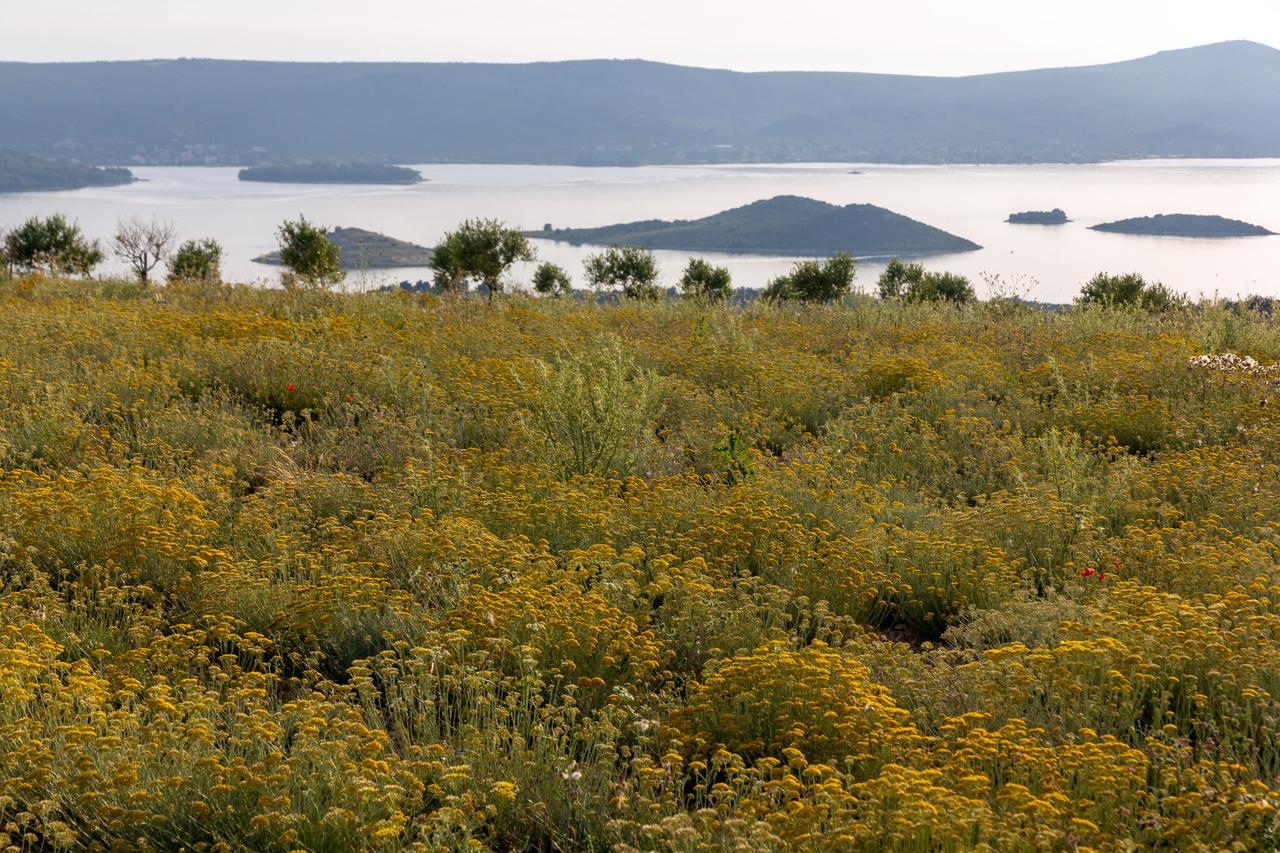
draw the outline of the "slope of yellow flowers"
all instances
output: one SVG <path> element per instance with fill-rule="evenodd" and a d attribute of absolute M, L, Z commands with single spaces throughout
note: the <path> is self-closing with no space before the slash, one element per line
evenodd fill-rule
<path fill-rule="evenodd" d="M 1273 366 L 1280 358 L 1280 325 L 1210 305 L 1162 316 L 1094 310 L 1048 313 L 1002 302 L 959 309 L 853 302 L 840 308 L 726 308 L 679 304 L 601 306 L 515 297 L 493 303 L 412 295 L 167 288 L 30 279 L 0 284 L 0 850 L 988 850 L 1273 849 L 1280 844 L 1280 419 Z"/>

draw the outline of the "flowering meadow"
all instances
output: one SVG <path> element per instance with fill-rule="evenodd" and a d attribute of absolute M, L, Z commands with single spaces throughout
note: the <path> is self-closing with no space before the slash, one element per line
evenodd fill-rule
<path fill-rule="evenodd" d="M 671 302 L 607 306 L 518 296 L 495 300 L 27 279 L 0 284 L 0 850 L 988 850 L 1273 849 L 1280 844 L 1280 405 L 1280 325 L 1208 304 L 1162 314 L 1088 308 L 1049 313 L 1006 301 L 954 308 L 852 299 L 842 307 L 713 307 Z"/>

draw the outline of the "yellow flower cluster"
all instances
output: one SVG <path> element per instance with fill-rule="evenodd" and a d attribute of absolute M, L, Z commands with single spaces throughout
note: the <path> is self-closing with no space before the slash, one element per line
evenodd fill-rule
<path fill-rule="evenodd" d="M 0 849 L 382 850 L 513 849 L 1259 850 L 1280 847 L 1280 417 L 1267 402 L 1280 336 L 1274 323 L 1209 304 L 1155 318 L 1112 310 L 882 304 L 858 299 L 838 307 L 587 304 L 517 297 L 493 302 L 414 295 L 166 289 L 32 277 L 0 284 Z"/>

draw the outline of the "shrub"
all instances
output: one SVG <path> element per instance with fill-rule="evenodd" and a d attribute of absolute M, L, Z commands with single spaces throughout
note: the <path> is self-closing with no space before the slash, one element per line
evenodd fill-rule
<path fill-rule="evenodd" d="M 472 219 L 464 222 L 454 230 L 446 233 L 433 249 L 431 263 L 438 286 L 447 291 L 457 291 L 473 279 L 483 284 L 490 299 L 503 288 L 503 278 L 516 262 L 534 260 L 535 254 L 523 232 L 491 219 Z"/>
<path fill-rule="evenodd" d="M 306 286 L 316 288 L 328 288 L 340 282 L 345 274 L 341 264 L 341 250 L 327 238 L 327 229 L 312 224 L 302 215 L 297 221 L 284 221 L 278 229 L 279 250 L 281 261 L 293 278 L 286 280 L 286 284 L 294 280 Z"/>
<path fill-rule="evenodd" d="M 797 301 L 802 302 L 828 303 L 837 301 L 850 293 L 852 289 L 855 266 L 854 258 L 846 254 L 838 254 L 824 261 L 804 261 L 796 263 L 791 272 L 772 281 L 766 288 L 762 298 L 771 302 Z"/>
<path fill-rule="evenodd" d="M 878 290 L 881 299 L 902 299 L 908 302 L 923 302 L 927 303 L 944 302 L 959 304 L 970 302 L 976 298 L 974 290 L 968 279 L 956 273 L 926 271 L 923 265 L 917 263 L 907 264 L 898 259 L 892 259 L 878 280 Z"/>
<path fill-rule="evenodd" d="M 572 294 L 572 281 L 567 272 L 560 266 L 550 262 L 544 262 L 536 268 L 532 282 L 535 292 L 549 296 L 560 296 Z"/>
<path fill-rule="evenodd" d="M 216 284 L 221 282 L 221 263 L 223 248 L 218 242 L 212 239 L 189 240 L 180 245 L 171 259 L 168 266 L 169 271 L 168 278 L 170 282 L 186 282 L 208 284 Z"/>
<path fill-rule="evenodd" d="M 764 756 L 784 757 L 788 750 L 797 750 L 810 761 L 829 761 L 835 765 L 853 765 L 863 773 L 915 747 L 918 737 L 907 712 L 897 706 L 884 688 L 872 682 L 867 668 L 851 657 L 820 643 L 796 651 L 776 642 L 723 662 L 702 684 L 695 686 L 687 703 L 673 718 L 672 724 L 693 755 L 708 755 L 720 745 L 749 759 Z"/>
<path fill-rule="evenodd" d="M 652 253 L 646 249 L 635 246 L 614 246 L 601 253 L 588 256 L 584 262 L 587 281 L 595 288 L 618 287 L 626 298 L 654 300 L 661 295 L 656 283 L 658 275 L 657 265 Z"/>
<path fill-rule="evenodd" d="M 635 462 L 636 453 L 654 414 L 657 384 L 652 374 L 637 367 L 617 342 L 595 350 L 562 358 L 553 366 L 543 366 L 541 377 L 535 389 L 527 429 L 543 448 L 548 462 L 562 477 L 591 474 L 629 473 Z"/>
<path fill-rule="evenodd" d="M 1084 305 L 1098 305 L 1108 307 L 1137 307 L 1154 312 L 1165 311 L 1185 304 L 1185 300 L 1160 283 L 1148 283 L 1141 274 L 1133 273 L 1118 275 L 1098 273 L 1082 287 L 1078 301 Z"/>
<path fill-rule="evenodd" d="M 54 214 L 46 218 L 32 217 L 6 234 L 4 250 L 8 263 L 22 270 L 43 270 L 53 274 L 87 275 L 103 260 L 103 252 L 96 241 L 91 242 L 86 239 L 77 224 L 72 224 L 61 214 Z"/>
<path fill-rule="evenodd" d="M 732 292 L 731 276 L 727 268 L 719 266 L 713 266 L 701 258 L 691 258 L 679 282 L 679 287 L 686 298 L 709 302 L 722 302 L 728 299 Z"/>

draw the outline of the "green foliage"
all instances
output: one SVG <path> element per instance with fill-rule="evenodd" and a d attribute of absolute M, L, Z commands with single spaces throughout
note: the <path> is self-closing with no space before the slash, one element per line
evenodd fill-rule
<path fill-rule="evenodd" d="M 823 261 L 803 261 L 796 263 L 789 274 L 774 279 L 767 287 L 762 298 L 771 302 L 795 301 L 817 303 L 829 303 L 837 301 L 851 292 L 855 269 L 855 261 L 851 256 L 841 253 Z"/>
<path fill-rule="evenodd" d="M 967 278 L 959 274 L 948 272 L 927 272 L 918 285 L 909 286 L 906 295 L 907 302 L 945 302 L 960 304 L 974 301 L 976 297 L 973 287 Z"/>
<path fill-rule="evenodd" d="M 211 238 L 200 240 L 189 240 L 180 245 L 169 263 L 169 281 L 183 281 L 201 283 L 216 283 L 221 281 L 221 270 L 220 266 L 223 250 L 221 244 Z"/>
<path fill-rule="evenodd" d="M 722 302 L 728 299 L 732 292 L 731 274 L 727 268 L 720 266 L 714 266 L 700 258 L 691 258 L 679 282 L 682 293 L 687 298 L 708 302 Z"/>
<path fill-rule="evenodd" d="M 47 159 L 9 150 L 0 150 L 0 193 L 64 190 L 95 186 L 112 186 L 130 183 L 135 179 L 129 169 L 116 167 L 104 168 L 73 162 Z"/>
<path fill-rule="evenodd" d="M 103 260 L 103 253 L 97 241 L 88 241 L 77 224 L 70 223 L 61 213 L 44 218 L 33 217 L 5 235 L 5 253 L 10 264 L 25 270 L 43 270 L 53 274 L 87 275 Z"/>
<path fill-rule="evenodd" d="M 474 280 L 484 284 L 490 299 L 503 288 L 503 278 L 515 262 L 535 260 L 535 253 L 524 234 L 494 219 L 469 219 L 453 231 L 447 232 L 433 250 L 431 266 L 442 289 L 453 291 L 461 290 L 467 282 Z"/>
<path fill-rule="evenodd" d="M 922 302 L 926 303 L 945 302 L 961 304 L 976 300 L 975 291 L 967 278 L 955 273 L 926 271 L 923 265 L 918 263 L 906 263 L 896 258 L 890 261 L 878 280 L 878 291 L 881 299 L 901 299 L 908 302 Z"/>
<path fill-rule="evenodd" d="M 1161 283 L 1149 283 L 1138 272 L 1118 275 L 1098 273 L 1083 286 L 1079 298 L 1081 304 L 1118 308 L 1137 307 L 1154 312 L 1165 311 L 1185 304 L 1185 299 L 1176 294 Z"/>
<path fill-rule="evenodd" d="M 906 263 L 897 258 L 891 259 L 878 280 L 878 294 L 881 299 L 888 299 L 901 298 L 911 284 L 918 282 L 924 277 L 925 270 L 922 264 L 916 263 Z"/>
<path fill-rule="evenodd" d="M 303 215 L 296 221 L 288 220 L 282 223 L 278 230 L 279 251 L 282 263 L 297 280 L 304 285 L 315 288 L 327 288 L 341 281 L 345 274 L 342 267 L 340 249 L 326 238 L 327 229 L 312 224 Z"/>
<path fill-rule="evenodd" d="M 572 282 L 568 273 L 560 266 L 551 262 L 544 262 L 536 268 L 532 281 L 533 287 L 536 292 L 543 295 L 554 296 L 568 295 L 572 293 Z"/>
<path fill-rule="evenodd" d="M 652 419 L 657 398 L 657 380 L 651 372 L 640 369 L 616 340 L 605 346 L 561 358 L 553 367 L 544 365 L 532 401 L 529 428 L 543 448 L 548 462 L 561 476 L 627 474 L 633 470 L 636 451 Z"/>
<path fill-rule="evenodd" d="M 656 300 L 661 295 L 657 285 L 658 270 L 655 258 L 649 250 L 636 246 L 613 246 L 600 253 L 588 256 L 584 262 L 584 266 L 587 280 L 594 288 L 619 287 L 626 298 Z"/>

